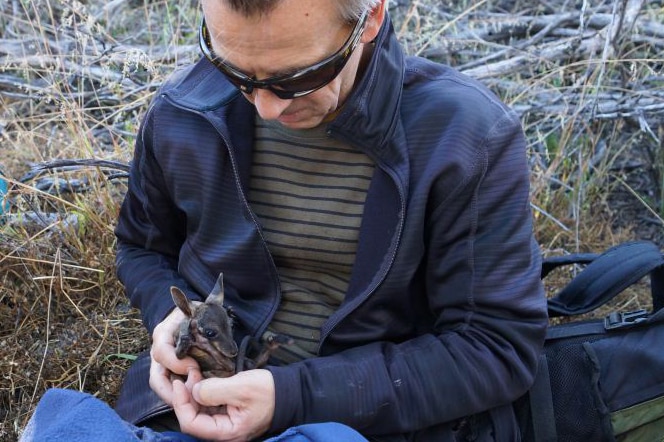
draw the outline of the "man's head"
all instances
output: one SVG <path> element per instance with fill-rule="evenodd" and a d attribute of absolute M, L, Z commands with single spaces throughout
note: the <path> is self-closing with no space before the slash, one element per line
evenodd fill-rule
<path fill-rule="evenodd" d="M 375 38 L 384 20 L 386 0 L 350 0 L 340 1 L 318 0 L 203 0 L 205 24 L 201 34 L 201 45 L 205 53 L 230 80 L 243 91 L 247 99 L 254 104 L 262 118 L 279 122 L 290 128 L 308 128 L 316 126 L 343 104 L 355 84 L 364 56 L 368 55 L 367 44 Z"/>

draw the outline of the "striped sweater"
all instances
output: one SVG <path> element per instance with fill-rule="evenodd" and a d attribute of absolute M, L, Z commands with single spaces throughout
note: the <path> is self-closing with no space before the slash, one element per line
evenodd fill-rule
<path fill-rule="evenodd" d="M 316 355 L 320 339 L 320 327 L 342 302 L 348 286 L 356 252 L 365 199 L 375 165 L 366 154 L 337 140 L 328 137 L 323 126 L 307 130 L 290 130 L 277 123 L 262 120 L 257 117 L 249 196 L 249 201 L 260 222 L 262 231 L 279 273 L 282 296 L 279 308 L 267 332 L 286 334 L 294 339 L 295 344 L 283 347 L 275 354 L 275 358 L 284 364 Z"/>

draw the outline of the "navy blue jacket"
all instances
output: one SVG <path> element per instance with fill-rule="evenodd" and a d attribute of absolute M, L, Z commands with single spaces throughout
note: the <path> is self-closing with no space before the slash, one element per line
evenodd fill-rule
<path fill-rule="evenodd" d="M 304 422 L 339 421 L 372 436 L 420 434 L 417 440 L 441 441 L 454 420 L 506 405 L 527 391 L 533 379 L 546 325 L 545 299 L 540 282 L 540 253 L 532 233 L 526 145 L 518 118 L 483 86 L 448 67 L 420 58 L 404 56 L 388 19 L 379 35 L 371 62 L 338 116 L 327 126 L 328 134 L 365 151 L 377 165 L 368 193 L 355 264 L 345 301 L 323 326 L 319 357 L 282 367 L 270 367 L 277 388 L 273 431 Z M 204 60 L 172 76 L 155 99 L 141 126 L 127 192 L 116 230 L 118 240 L 117 271 L 133 304 L 141 310 L 145 326 L 151 332 L 173 307 L 168 288 L 176 284 L 195 299 L 202 299 L 211 289 L 220 271 L 224 273 L 227 301 L 238 315 L 238 334 L 262 335 L 279 304 L 280 290 L 276 269 L 247 198 L 254 129 L 254 109 L 209 62 Z"/>

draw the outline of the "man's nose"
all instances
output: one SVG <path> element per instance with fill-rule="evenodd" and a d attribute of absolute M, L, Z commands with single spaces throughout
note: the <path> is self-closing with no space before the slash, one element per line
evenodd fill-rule
<path fill-rule="evenodd" d="M 285 99 L 281 99 L 269 90 L 263 89 L 254 89 L 252 96 L 254 105 L 261 118 L 265 120 L 275 120 L 281 115 L 291 102 L 293 100 Z"/>

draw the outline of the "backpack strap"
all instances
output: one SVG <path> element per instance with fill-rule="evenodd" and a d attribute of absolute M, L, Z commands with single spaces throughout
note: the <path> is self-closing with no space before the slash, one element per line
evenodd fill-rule
<path fill-rule="evenodd" d="M 562 265 L 573 264 L 588 264 L 585 268 L 567 285 L 553 297 L 548 300 L 549 317 L 578 315 L 589 312 L 603 305 L 648 274 L 651 274 L 651 288 L 653 300 L 653 311 L 657 311 L 664 306 L 664 259 L 659 249 L 654 243 L 647 241 L 635 241 L 617 245 L 600 254 L 573 254 L 562 257 L 544 259 L 542 270 L 543 278 L 552 270 Z"/>
<path fill-rule="evenodd" d="M 539 358 L 539 363 L 537 373 L 533 384 L 528 393 L 531 420 L 532 422 L 533 442 L 556 442 L 558 441 L 552 393 L 549 375 L 548 362 L 546 355 L 541 354 Z"/>
<path fill-rule="evenodd" d="M 541 277 L 543 279 L 551 272 L 559 267 L 567 265 L 582 264 L 587 265 L 601 255 L 597 253 L 573 253 L 571 254 L 544 258 L 542 262 Z"/>

